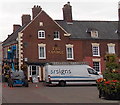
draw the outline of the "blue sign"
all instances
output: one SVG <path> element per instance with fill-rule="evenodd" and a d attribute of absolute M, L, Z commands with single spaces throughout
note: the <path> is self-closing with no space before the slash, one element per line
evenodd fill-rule
<path fill-rule="evenodd" d="M 15 50 L 16 50 L 16 46 L 12 46 L 12 51 Z"/>

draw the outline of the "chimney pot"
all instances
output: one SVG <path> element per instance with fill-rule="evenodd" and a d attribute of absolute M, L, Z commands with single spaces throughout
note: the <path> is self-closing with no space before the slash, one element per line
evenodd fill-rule
<path fill-rule="evenodd" d="M 68 5 L 70 5 L 70 2 L 67 2 Z"/>
<path fill-rule="evenodd" d="M 8 35 L 9 38 L 11 35 Z"/>
<path fill-rule="evenodd" d="M 37 5 L 38 6 L 34 5 L 34 7 L 32 9 L 32 19 L 33 19 L 40 13 L 42 9 L 41 6 Z"/>

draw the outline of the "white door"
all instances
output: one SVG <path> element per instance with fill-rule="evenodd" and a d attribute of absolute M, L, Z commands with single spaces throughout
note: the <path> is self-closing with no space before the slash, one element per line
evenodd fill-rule
<path fill-rule="evenodd" d="M 39 66 L 33 65 L 31 65 L 29 71 L 29 75 L 30 77 L 35 76 L 35 75 L 39 77 Z"/>

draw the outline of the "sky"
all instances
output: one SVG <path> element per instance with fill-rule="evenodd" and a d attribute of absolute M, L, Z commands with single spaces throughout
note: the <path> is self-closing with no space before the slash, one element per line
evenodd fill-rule
<path fill-rule="evenodd" d="M 72 7 L 72 12 L 73 20 L 91 20 L 108 21 L 118 21 L 118 3 L 120 0 L 0 0 L 0 41 L 4 41 L 7 37 L 9 35 L 13 32 L 13 24 L 20 24 L 21 26 L 21 16 L 24 14 L 30 14 L 32 18 L 32 8 L 34 5 L 38 5 L 54 20 L 61 20 L 63 19 L 63 15 L 62 11 L 63 5 L 67 3 L 69 1 Z"/>

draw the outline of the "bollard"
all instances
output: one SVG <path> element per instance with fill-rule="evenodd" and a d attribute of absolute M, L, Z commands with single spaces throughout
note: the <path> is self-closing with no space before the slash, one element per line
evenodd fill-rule
<path fill-rule="evenodd" d="M 38 88 L 38 84 L 36 84 L 36 88 Z"/>

